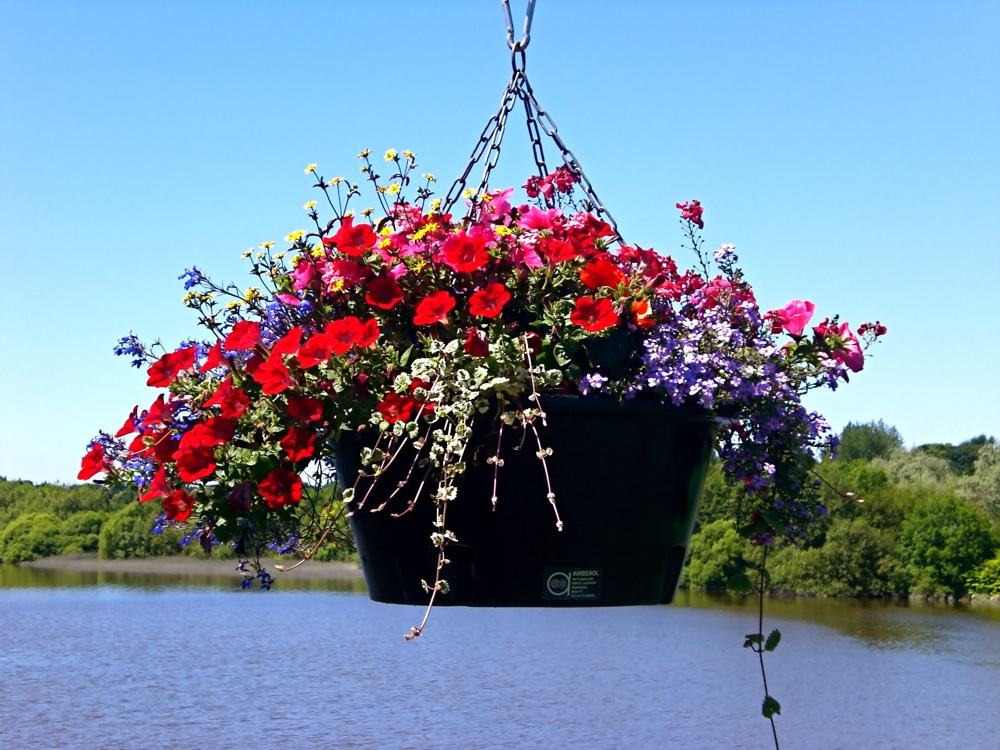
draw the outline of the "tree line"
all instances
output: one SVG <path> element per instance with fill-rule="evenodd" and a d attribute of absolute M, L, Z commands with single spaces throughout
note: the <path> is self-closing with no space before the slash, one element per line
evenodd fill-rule
<path fill-rule="evenodd" d="M 932 443 L 907 450 L 898 431 L 880 421 L 848 425 L 841 434 L 838 457 L 825 456 L 815 467 L 829 515 L 817 522 L 807 540 L 768 549 L 768 567 L 772 591 L 825 596 L 876 597 L 916 595 L 958 597 L 971 593 L 1000 596 L 1000 445 L 983 435 L 957 445 Z M 94 552 L 107 559 L 176 554 L 205 555 L 199 542 L 173 527 L 150 533 L 161 510 L 156 503 L 138 504 L 130 491 L 113 493 L 98 485 L 37 484 L 0 478 L 0 562 L 15 563 L 62 554 Z M 736 523 L 741 490 L 727 486 L 718 463 L 711 464 L 681 586 L 709 590 L 724 590 L 731 579 L 758 569 L 761 552 L 738 534 Z M 323 549 L 317 559 L 345 559 L 344 549 Z M 230 550 L 215 546 L 212 556 L 234 557 Z"/>
<path fill-rule="evenodd" d="M 797 543 L 768 549 L 767 565 L 771 591 L 824 596 L 869 597 L 961 597 L 971 593 L 1000 597 L 1000 445 L 983 435 L 957 445 L 938 443 L 906 449 L 899 431 L 880 422 L 848 425 L 841 435 L 837 458 L 825 457 L 815 468 L 829 515 L 817 522 L 808 538 Z M 748 546 L 732 521 L 740 493 L 724 484 L 718 465 L 712 465 L 707 479 L 696 531 L 692 539 L 682 585 L 705 590 L 724 590 L 730 580 L 759 568 L 761 550 Z"/>

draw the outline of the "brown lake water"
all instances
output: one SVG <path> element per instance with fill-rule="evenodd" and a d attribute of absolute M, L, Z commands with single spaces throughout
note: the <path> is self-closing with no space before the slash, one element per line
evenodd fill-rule
<path fill-rule="evenodd" d="M 757 629 L 754 603 L 684 593 L 670 606 L 599 609 L 439 609 L 433 613 L 425 637 L 406 643 L 401 636 L 423 616 L 419 608 L 382 605 L 325 581 L 306 581 L 265 592 L 234 591 L 232 580 L 176 579 L 2 568 L 0 577 L 0 748 L 524 748 L 772 748 L 769 725 L 758 713 L 763 696 L 756 656 L 742 648 L 743 635 Z M 767 662 L 770 691 L 783 704 L 778 726 L 782 748 L 1000 748 L 1000 610 L 888 605 L 826 600 L 780 600 L 767 602 L 765 629 L 780 628 L 785 638 Z"/>

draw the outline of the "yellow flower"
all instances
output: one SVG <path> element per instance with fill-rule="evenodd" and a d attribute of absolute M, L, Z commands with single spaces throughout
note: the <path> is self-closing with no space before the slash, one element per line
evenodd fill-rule
<path fill-rule="evenodd" d="M 378 234 L 383 237 L 391 235 L 394 230 L 390 225 L 386 225 L 379 230 Z"/>
<path fill-rule="evenodd" d="M 247 303 L 260 298 L 259 288 L 255 287 L 251 287 L 244 293 L 244 299 Z"/>
<path fill-rule="evenodd" d="M 188 303 L 194 299 L 198 296 L 194 293 L 189 292 L 183 297 L 183 301 L 184 303 Z"/>
<path fill-rule="evenodd" d="M 390 149 L 385 152 L 384 158 L 386 162 L 391 162 L 396 159 L 397 153 L 394 149 Z"/>
<path fill-rule="evenodd" d="M 438 229 L 438 224 L 430 221 L 418 230 L 411 236 L 414 241 L 419 241 L 430 232 Z"/>
<path fill-rule="evenodd" d="M 320 245 L 316 245 L 310 248 L 310 253 L 313 257 L 320 258 L 324 257 L 325 253 L 324 249 Z"/>
<path fill-rule="evenodd" d="M 386 188 L 386 192 L 390 194 L 395 195 L 400 192 L 401 187 L 399 183 L 392 183 Z"/>
<path fill-rule="evenodd" d="M 512 230 L 508 226 L 498 225 L 494 227 L 495 233 L 499 236 L 507 236 L 512 234 Z"/>
<path fill-rule="evenodd" d="M 318 165 L 316 163 L 312 163 L 307 166 L 304 171 L 308 174 L 309 173 L 314 173 L 317 168 Z"/>
<path fill-rule="evenodd" d="M 367 217 L 371 216 L 374 212 L 374 209 L 369 207 L 369 208 L 364 209 L 361 213 L 362 216 Z"/>
<path fill-rule="evenodd" d="M 231 310 L 239 308 L 243 303 L 240 301 L 230 301 L 226 306 L 226 310 Z"/>
<path fill-rule="evenodd" d="M 343 178 L 341 177 L 335 177 L 337 178 L 333 178 L 330 182 L 330 185 L 335 186 L 339 185 L 343 180 Z"/>
<path fill-rule="evenodd" d="M 316 201 L 310 201 L 305 204 L 304 204 L 303 208 L 308 211 L 310 211 L 314 208 L 316 207 L 317 203 Z"/>
<path fill-rule="evenodd" d="M 391 238 L 383 238 L 378 243 L 378 247 L 381 249 L 386 249 L 391 247 L 392 242 Z"/>
<path fill-rule="evenodd" d="M 471 198 L 475 195 L 475 191 L 473 189 L 469 188 L 470 189 L 466 189 L 463 193 L 463 197 L 467 198 Z"/>
<path fill-rule="evenodd" d="M 279 253 L 278 253 L 273 256 L 274 260 L 280 261 L 281 260 L 285 257 L 287 253 L 285 252 L 281 252 Z"/>
<path fill-rule="evenodd" d="M 284 238 L 286 242 L 293 243 L 299 240 L 306 235 L 304 230 L 297 230 L 290 233 Z"/>
<path fill-rule="evenodd" d="M 274 242 L 270 241 L 266 241 L 262 243 L 261 242 L 260 247 L 261 249 L 265 250 L 269 249 L 274 246 Z"/>
<path fill-rule="evenodd" d="M 424 179 L 425 179 L 429 182 L 436 182 L 436 178 L 431 173 L 426 173 L 422 175 Z"/>
<path fill-rule="evenodd" d="M 415 159 L 415 157 L 414 153 L 408 150 L 404 150 L 402 153 L 405 158 L 411 161 Z"/>
<path fill-rule="evenodd" d="M 251 248 L 246 251 L 242 254 L 242 258 L 245 259 L 249 258 L 252 254 L 253 253 L 253 249 Z"/>
<path fill-rule="evenodd" d="M 330 292 L 337 292 L 341 290 L 344 285 L 344 281 L 341 279 L 337 279 L 331 283 L 328 288 Z"/>
<path fill-rule="evenodd" d="M 359 153 L 358 158 L 361 159 L 367 158 L 370 154 L 370 149 L 365 149 Z"/>
<path fill-rule="evenodd" d="M 433 212 L 437 212 L 441 207 L 443 203 L 443 198 L 434 198 L 431 203 L 431 207 Z"/>

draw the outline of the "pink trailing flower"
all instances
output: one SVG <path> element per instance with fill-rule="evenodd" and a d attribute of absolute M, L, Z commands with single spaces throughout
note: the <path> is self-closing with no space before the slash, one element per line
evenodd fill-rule
<path fill-rule="evenodd" d="M 700 229 L 704 229 L 704 224 L 702 218 L 703 208 L 698 200 L 694 200 L 683 203 L 676 203 L 675 207 L 681 210 L 681 218 L 694 224 Z"/>
<path fill-rule="evenodd" d="M 811 319 L 815 310 L 815 305 L 811 301 L 793 300 L 783 308 L 768 312 L 765 317 L 771 321 L 771 333 L 780 333 L 783 329 L 790 335 L 796 338 L 801 336 L 805 327 Z"/>

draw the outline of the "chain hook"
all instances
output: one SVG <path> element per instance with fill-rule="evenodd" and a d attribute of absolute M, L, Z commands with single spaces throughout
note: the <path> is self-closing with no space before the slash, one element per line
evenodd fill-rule
<path fill-rule="evenodd" d="M 507 41 L 512 53 L 521 53 L 523 61 L 523 54 L 530 41 L 530 33 L 535 3 L 536 0 L 528 0 L 528 5 L 525 18 L 522 37 L 519 41 L 515 41 L 514 36 L 514 28 L 510 5 L 510 0 L 502 0 L 502 2 L 507 28 Z"/>

